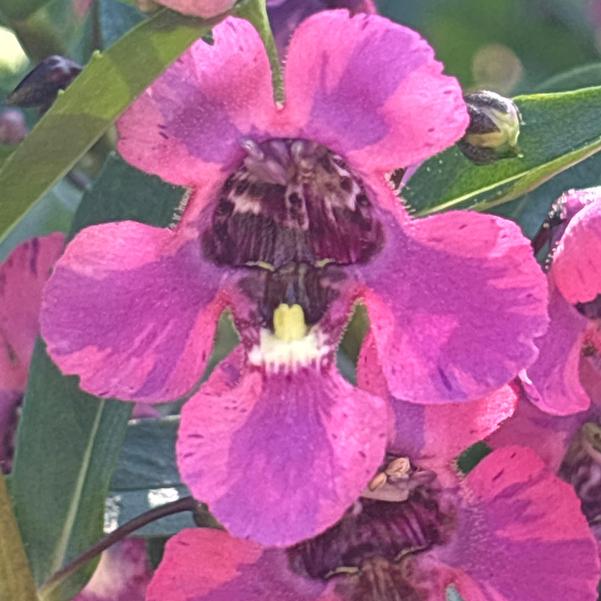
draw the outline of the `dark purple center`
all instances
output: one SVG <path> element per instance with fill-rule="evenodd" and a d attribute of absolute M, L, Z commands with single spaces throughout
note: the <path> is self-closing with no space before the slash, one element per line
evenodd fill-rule
<path fill-rule="evenodd" d="M 422 599 L 419 583 L 415 582 L 411 574 L 411 557 L 432 547 L 446 542 L 454 523 L 453 513 L 442 509 L 440 501 L 440 489 L 435 481 L 415 487 L 405 501 L 391 502 L 362 498 L 348 511 L 340 522 L 316 538 L 299 544 L 288 550 L 290 564 L 294 571 L 310 578 L 324 580 L 334 578 L 349 600 L 376 601 L 402 600 L 406 601 Z"/>
<path fill-rule="evenodd" d="M 238 170 L 229 177 L 222 190 L 213 216 L 211 229 L 205 232 L 202 241 L 204 254 L 218 265 L 254 270 L 250 287 L 253 297 L 260 298 L 261 312 L 268 323 L 274 307 L 282 303 L 301 304 L 309 324 L 316 323 L 322 317 L 335 294 L 328 286 L 332 279 L 339 280 L 343 276 L 340 267 L 367 262 L 383 247 L 383 232 L 361 181 L 352 174 L 342 158 L 320 145 L 306 140 L 274 139 L 258 144 L 249 140 L 244 143 L 247 156 Z"/>

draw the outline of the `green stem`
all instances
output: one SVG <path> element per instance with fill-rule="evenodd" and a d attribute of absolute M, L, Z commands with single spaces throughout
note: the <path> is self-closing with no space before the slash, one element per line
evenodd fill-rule
<path fill-rule="evenodd" d="M 113 531 L 65 566 L 52 575 L 39 591 L 40 598 L 43 599 L 67 578 L 108 548 L 131 534 L 135 531 L 152 522 L 170 515 L 186 511 L 198 512 L 198 503 L 191 497 L 185 497 L 178 500 L 150 510 L 129 521 Z"/>
<path fill-rule="evenodd" d="M 20 533 L 14 515 L 4 476 L 0 473 L 0 600 L 37 601 L 36 590 L 31 571 L 23 545 Z"/>
<path fill-rule="evenodd" d="M 276 101 L 281 102 L 284 100 L 284 92 L 281 65 L 280 59 L 271 28 L 268 17 L 265 0 L 242 0 L 236 7 L 235 12 L 238 16 L 247 20 L 255 27 L 264 43 L 271 64 L 274 92 Z"/>

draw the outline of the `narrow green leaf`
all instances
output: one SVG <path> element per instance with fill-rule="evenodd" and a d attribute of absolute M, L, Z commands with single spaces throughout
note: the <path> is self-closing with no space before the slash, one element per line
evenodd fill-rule
<path fill-rule="evenodd" d="M 524 123 L 519 141 L 522 156 L 512 159 L 501 160 L 491 165 L 480 166 L 472 165 L 455 147 L 424 163 L 413 177 L 403 192 L 403 196 L 420 215 L 455 209 L 466 208 L 485 210 L 512 200 L 532 190 L 559 173 L 591 156 L 601 150 L 601 86 L 567 92 L 522 96 L 515 99 L 523 115 Z"/>
<path fill-rule="evenodd" d="M 41 586 L 55 572 L 102 537 L 105 503 L 110 481 L 125 434 L 132 404 L 99 399 L 80 391 L 76 378 L 63 376 L 47 356 L 42 343 L 38 343 L 31 365 L 29 382 L 19 425 L 12 481 L 12 490 L 18 520 L 36 583 Z M 135 219 L 159 226 L 168 225 L 184 191 L 130 167 L 113 155 L 107 162 L 94 187 L 85 194 L 74 219 L 73 232 L 94 223 L 127 219 Z M 73 575 L 55 587 L 42 590 L 42 601 L 68 601 L 84 585 L 89 575 L 89 568 Z"/>
<path fill-rule="evenodd" d="M 36 583 L 40 585 L 67 562 L 100 537 L 105 497 L 111 472 L 117 457 L 131 409 L 130 405 L 115 401 L 99 400 L 78 390 L 76 379 L 63 377 L 47 356 L 42 343 L 37 344 L 31 364 L 31 375 L 19 429 L 12 481 L 12 489 L 16 512 Z M 85 584 L 88 574 L 79 574 L 56 590 L 42 598 L 48 600 L 68 600 Z"/>
<path fill-rule="evenodd" d="M 185 17 L 163 9 L 141 23 L 104 53 L 96 53 L 80 75 L 39 122 L 30 134 L 6 161 L 0 171 L 0 188 L 2 195 L 0 202 L 0 235 L 4 235 L 38 198 L 42 195 L 75 164 L 78 159 L 93 145 L 127 106 L 172 62 L 196 39 L 209 31 L 218 19 L 206 21 Z"/>
<path fill-rule="evenodd" d="M 50 2 L 50 0 L 0 0 L 0 12 L 6 19 L 15 20 L 24 20 L 38 10 Z"/>
<path fill-rule="evenodd" d="M 12 505 L 4 477 L 0 471 L 0 541 L 3 541 L 0 545 L 0 600 L 37 601 L 36 590 L 17 524 L 12 509 Z"/>

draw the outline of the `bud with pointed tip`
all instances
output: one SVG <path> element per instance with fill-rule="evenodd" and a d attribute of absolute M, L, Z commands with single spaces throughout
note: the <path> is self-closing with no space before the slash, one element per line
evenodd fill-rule
<path fill-rule="evenodd" d="M 21 107 L 40 107 L 41 112 L 45 112 L 54 101 L 59 91 L 68 87 L 82 69 L 80 65 L 69 59 L 58 55 L 52 55 L 42 61 L 20 82 L 7 99 L 10 104 Z"/>
<path fill-rule="evenodd" d="M 500 159 L 518 156 L 518 138 L 520 133 L 521 117 L 519 110 L 512 100 L 490 91 L 479 91 L 465 97 L 470 118 L 470 123 L 465 135 L 457 144 L 459 148 L 468 159 L 477 164 L 488 164 Z"/>

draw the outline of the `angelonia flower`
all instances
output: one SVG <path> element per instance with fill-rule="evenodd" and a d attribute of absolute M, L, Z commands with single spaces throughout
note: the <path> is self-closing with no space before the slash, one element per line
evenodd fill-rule
<path fill-rule="evenodd" d="M 410 454 L 391 454 L 360 497 L 336 524 L 318 536 L 284 549 L 264 547 L 217 530 L 191 529 L 181 531 L 167 543 L 164 557 L 148 588 L 147 601 L 262 601 L 277 599 L 293 601 L 442 601 L 451 589 L 467 601 L 541 601 L 552 598 L 574 601 L 595 601 L 599 566 L 594 540 L 571 487 L 558 479 L 531 450 L 517 445 L 500 449 L 487 456 L 463 479 L 449 469 L 439 472 L 445 462 L 449 463 L 456 449 L 471 444 L 477 435 L 495 428 L 500 416 L 496 403 L 475 402 L 463 425 L 446 405 L 421 406 L 397 402 L 397 418 L 412 423 L 397 443 L 397 453 L 403 447 Z M 371 352 L 364 359 L 368 385 L 378 388 L 386 385 Z"/>
<path fill-rule="evenodd" d="M 18 413 L 26 387 L 29 366 L 36 338 L 39 332 L 39 312 L 43 289 L 53 265 L 60 255 L 64 244 L 64 236 L 58 232 L 44 237 L 34 238 L 18 246 L 0 266 L 0 470 L 6 473 L 10 471 L 14 447 L 14 439 L 18 417 Z"/>
<path fill-rule="evenodd" d="M 304 19 L 321 10 L 341 8 L 347 8 L 353 15 L 360 12 L 369 13 L 376 13 L 376 8 L 373 0 L 267 0 L 269 18 L 280 56 L 285 56 L 286 47 L 294 30 Z"/>
<path fill-rule="evenodd" d="M 128 539 L 116 544 L 103 552 L 99 563 L 92 577 L 84 589 L 75 597 L 72 601 L 145 601 L 147 588 L 151 578 L 152 572 L 146 549 L 146 544 L 144 540 Z"/>
<path fill-rule="evenodd" d="M 468 159 L 477 164 L 488 164 L 503 158 L 516 157 L 519 153 L 518 142 L 521 123 L 521 116 L 518 108 L 512 100 L 491 91 L 483 90 L 466 95 L 465 99 L 470 117 L 470 123 L 463 138 L 457 143 L 458 147 Z"/>
<path fill-rule="evenodd" d="M 581 503 L 581 507 L 597 539 L 601 555 L 601 529 L 599 525 L 601 521 L 601 379 L 592 364 L 584 360 L 580 366 L 580 382 L 592 401 L 588 410 L 565 416 L 558 416 L 543 412 L 527 400 L 527 396 L 523 390 L 515 413 L 485 440 L 492 449 L 519 443 L 532 448 L 544 461 L 548 468 L 555 472 L 565 481 L 572 485 Z"/>
<path fill-rule="evenodd" d="M 572 190 L 566 193 L 556 202 L 536 244 L 548 242 L 551 254 L 548 272 L 550 325 L 547 333 L 536 341 L 540 351 L 538 360 L 528 368 L 524 381 L 529 398 L 543 411 L 559 415 L 564 415 L 589 408 L 590 399 L 581 382 L 581 370 L 591 368 L 596 377 L 601 381 L 601 188 L 590 188 L 583 190 Z M 589 363 L 589 367 L 583 367 L 582 363 Z"/>
<path fill-rule="evenodd" d="M 212 348 L 217 320 L 225 309 L 231 310 L 242 345 L 183 406 L 177 446 L 178 465 L 185 483 L 233 535 L 252 538 L 263 544 L 285 546 L 315 535 L 338 521 L 382 463 L 388 434 L 388 404 L 383 398 L 351 386 L 336 370 L 337 345 L 355 304 L 364 303 L 369 314 L 380 365 L 393 396 L 418 404 L 479 400 L 507 383 L 537 358 L 534 340 L 546 331 L 546 281 L 517 225 L 496 216 L 457 211 L 413 221 L 385 179 L 386 172 L 418 163 L 455 143 L 464 133 L 469 118 L 457 80 L 444 75 L 429 46 L 417 33 L 374 14 L 350 16 L 348 11 L 322 11 L 305 20 L 291 36 L 285 67 L 285 103 L 275 104 L 269 62 L 256 30 L 247 22 L 230 17 L 214 28 L 212 45 L 199 40 L 141 96 L 119 121 L 119 152 L 134 166 L 191 189 L 178 221 L 170 230 L 129 221 L 92 226 L 79 233 L 67 248 L 47 286 L 41 322 L 50 355 L 65 374 L 79 374 L 82 388 L 97 395 L 146 402 L 163 402 L 188 393 L 200 379 Z"/>

